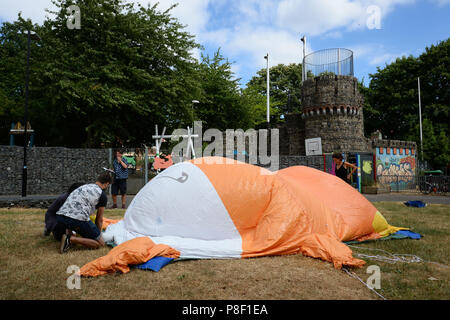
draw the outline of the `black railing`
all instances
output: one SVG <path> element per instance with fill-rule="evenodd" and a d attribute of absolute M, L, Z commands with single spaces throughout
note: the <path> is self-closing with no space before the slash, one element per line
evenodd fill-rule
<path fill-rule="evenodd" d="M 390 188 L 391 192 L 410 191 L 416 191 L 421 192 L 427 194 L 433 193 L 435 194 L 448 195 L 449 191 L 450 176 L 423 176 L 401 175 L 378 175 L 377 178 L 377 183 L 385 187 Z"/>
<path fill-rule="evenodd" d="M 439 194 L 443 194 L 447 195 L 449 193 L 450 183 L 450 176 L 440 175 L 442 176 L 418 176 L 418 187 L 421 192 L 427 194 L 434 193 Z"/>

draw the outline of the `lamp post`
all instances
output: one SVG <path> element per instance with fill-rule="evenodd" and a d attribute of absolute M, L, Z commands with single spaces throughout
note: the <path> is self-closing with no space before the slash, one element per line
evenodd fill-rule
<path fill-rule="evenodd" d="M 307 79 L 307 75 L 305 65 L 306 47 L 306 36 L 303 36 L 301 39 L 301 40 L 303 43 L 303 54 L 302 71 L 302 82 L 306 80 Z"/>
<path fill-rule="evenodd" d="M 418 90 L 419 108 L 419 113 L 420 131 L 420 136 L 421 150 L 421 154 L 422 166 L 423 164 L 423 143 L 422 128 L 422 124 L 421 109 L 421 105 L 420 88 L 420 77 L 418 77 Z"/>
<path fill-rule="evenodd" d="M 267 126 L 269 129 L 270 121 L 270 80 L 269 61 L 269 55 L 268 52 L 266 56 L 263 57 L 267 60 L 266 72 L 267 76 L 266 84 L 267 82 L 267 88 L 266 92 L 267 96 L 267 115 L 266 113 Z"/>
<path fill-rule="evenodd" d="M 191 112 L 192 116 L 192 129 L 194 126 L 194 104 L 198 104 L 201 103 L 197 100 L 192 100 Z"/>
<path fill-rule="evenodd" d="M 27 135 L 28 110 L 29 83 L 29 71 L 30 49 L 30 45 L 31 39 L 36 40 L 40 40 L 40 37 L 35 33 L 28 30 L 27 33 L 27 61 L 26 72 L 25 95 L 25 101 L 24 124 L 24 155 L 23 159 L 22 182 L 22 197 L 26 197 L 27 179 L 27 146 L 28 142 Z"/>

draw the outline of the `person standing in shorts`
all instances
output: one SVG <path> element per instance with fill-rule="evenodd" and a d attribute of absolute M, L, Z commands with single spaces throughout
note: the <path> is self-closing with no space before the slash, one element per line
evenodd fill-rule
<path fill-rule="evenodd" d="M 98 177 L 95 183 L 91 184 L 86 184 L 73 191 L 61 207 L 56 213 L 57 217 L 57 223 L 67 230 L 62 236 L 61 240 L 60 253 L 64 253 L 68 251 L 72 244 L 79 244 L 92 249 L 96 249 L 106 244 L 102 238 L 101 233 L 103 222 L 103 214 L 108 200 L 105 191 L 112 182 L 112 176 L 107 172 L 103 172 Z M 90 216 L 97 210 L 95 224 L 90 220 Z M 71 230 L 74 231 L 82 237 L 72 235 Z"/>
<path fill-rule="evenodd" d="M 128 163 L 127 159 L 123 156 L 123 152 L 120 150 L 116 150 L 115 154 L 116 158 L 113 162 L 113 167 L 115 174 L 114 182 L 111 187 L 111 191 L 113 202 L 112 208 L 117 208 L 117 196 L 120 191 L 121 197 L 122 208 L 125 209 L 126 207 L 126 194 L 127 190 L 128 168 Z"/>

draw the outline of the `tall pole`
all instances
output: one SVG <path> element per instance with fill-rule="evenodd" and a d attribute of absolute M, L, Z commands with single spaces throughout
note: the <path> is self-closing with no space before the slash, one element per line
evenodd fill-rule
<path fill-rule="evenodd" d="M 270 80 L 269 61 L 269 54 L 267 53 L 268 54 L 264 57 L 267 61 L 266 71 L 267 77 L 266 84 L 267 82 L 267 91 L 266 89 L 267 97 L 267 113 L 266 117 L 267 123 L 268 128 L 270 124 Z"/>
<path fill-rule="evenodd" d="M 23 159 L 22 182 L 22 197 L 26 197 L 27 181 L 27 133 L 28 111 L 28 106 L 29 84 L 29 69 L 30 49 L 31 33 L 28 29 L 27 38 L 27 61 L 26 72 L 25 95 L 25 102 L 24 125 L 24 154 Z"/>
<path fill-rule="evenodd" d="M 420 77 L 418 77 L 418 89 L 419 107 L 419 115 L 420 129 L 420 133 L 421 151 L 421 157 L 423 163 L 423 143 L 422 126 L 421 108 L 420 85 Z"/>
<path fill-rule="evenodd" d="M 148 180 L 148 164 L 149 160 L 148 155 L 148 148 L 145 144 L 144 147 L 144 184 L 147 184 Z"/>
<path fill-rule="evenodd" d="M 302 72 L 302 82 L 306 80 L 307 78 L 307 74 L 305 65 L 306 49 L 306 36 L 303 36 L 301 39 L 301 40 L 303 43 L 303 55 Z"/>

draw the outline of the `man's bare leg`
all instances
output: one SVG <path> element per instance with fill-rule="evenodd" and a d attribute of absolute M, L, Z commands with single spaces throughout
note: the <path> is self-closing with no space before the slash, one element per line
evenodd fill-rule
<path fill-rule="evenodd" d="M 126 208 L 126 195 L 124 194 L 122 194 L 121 197 L 122 208 Z"/>
<path fill-rule="evenodd" d="M 113 204 L 113 208 L 117 208 L 117 195 L 112 195 Z"/>
<path fill-rule="evenodd" d="M 99 240 L 97 240 L 86 238 L 71 236 L 70 239 L 70 243 L 73 244 L 79 244 L 92 249 L 97 249 L 105 245 L 105 243 L 102 237 L 99 238 Z"/>

